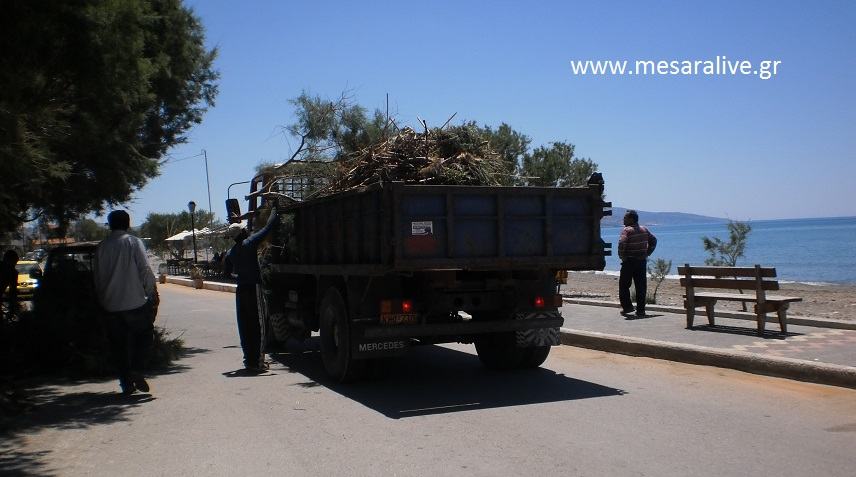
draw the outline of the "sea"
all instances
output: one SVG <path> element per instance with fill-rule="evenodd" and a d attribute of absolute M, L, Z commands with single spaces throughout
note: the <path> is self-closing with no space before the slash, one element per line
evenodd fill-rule
<path fill-rule="evenodd" d="M 737 260 L 737 266 L 753 266 L 757 264 L 767 267 L 776 267 L 778 280 L 814 284 L 856 284 L 856 217 L 822 218 L 749 221 L 752 229 L 748 237 L 745 256 Z M 673 261 L 670 276 L 677 277 L 677 267 L 687 263 L 693 265 L 703 265 L 709 254 L 704 250 L 702 237 L 718 237 L 724 241 L 728 241 L 727 223 L 680 225 L 647 225 L 643 219 L 642 224 L 647 226 L 658 239 L 658 246 L 649 261 L 659 258 Z M 613 246 L 613 255 L 608 257 L 605 272 L 616 275 L 620 268 L 620 262 L 617 256 L 618 237 L 622 228 L 612 226 L 602 228 L 602 238 Z"/>

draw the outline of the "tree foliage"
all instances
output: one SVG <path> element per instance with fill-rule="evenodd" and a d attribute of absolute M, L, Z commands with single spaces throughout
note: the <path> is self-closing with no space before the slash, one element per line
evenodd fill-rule
<path fill-rule="evenodd" d="M 738 259 L 744 256 L 745 250 L 748 240 L 748 236 L 751 231 L 751 227 L 748 223 L 736 221 L 729 221 L 728 226 L 729 238 L 727 242 L 717 237 L 711 238 L 706 236 L 702 238 L 704 248 L 711 256 L 704 261 L 708 266 L 727 266 L 732 267 L 736 266 Z"/>
<path fill-rule="evenodd" d="M 526 185 L 568 187 L 585 185 L 591 174 L 597 171 L 598 165 L 589 159 L 575 157 L 575 145 L 565 142 L 553 142 L 546 146 L 540 146 L 524 156 L 521 169 L 521 174 Z"/>
<path fill-rule="evenodd" d="M 312 95 L 304 91 L 301 95 L 289 101 L 294 109 L 295 121 L 284 128 L 285 132 L 298 142 L 291 158 L 307 161 L 327 161 L 341 158 L 349 154 L 363 149 L 383 139 L 388 129 L 387 121 L 383 113 L 376 109 L 370 118 L 365 108 L 355 103 L 345 94 L 335 100 L 326 99 L 316 95 Z"/>
<path fill-rule="evenodd" d="M 145 221 L 140 225 L 140 236 L 150 239 L 148 248 L 156 253 L 163 254 L 171 250 L 165 239 L 185 230 L 191 230 L 191 223 L 189 211 L 183 211 L 178 213 L 151 213 L 147 216 Z M 199 209 L 194 212 L 194 224 L 197 229 L 209 228 L 220 224 L 215 221 L 214 213 Z"/>
<path fill-rule="evenodd" d="M 672 267 L 672 261 L 659 258 L 652 263 L 648 265 L 647 271 L 655 285 L 653 292 L 650 298 L 650 302 L 648 302 L 646 296 L 646 302 L 653 304 L 657 304 L 657 293 L 662 283 L 671 271 Z"/>
<path fill-rule="evenodd" d="M 0 24 L 0 152 L 4 172 L 0 177 L 0 230 L 9 230 L 35 215 L 41 215 L 59 223 L 61 234 L 77 216 L 127 201 L 133 193 L 158 174 L 159 161 L 171 146 L 185 142 L 188 129 L 201 121 L 205 109 L 214 103 L 218 73 L 212 68 L 216 51 L 205 49 L 203 28 L 195 15 L 178 0 L 139 0 L 119 1 L 85 0 L 37 2 L 14 0 L 4 3 Z"/>
<path fill-rule="evenodd" d="M 528 152 L 531 138 L 524 134 L 515 130 L 509 125 L 503 122 L 496 128 L 486 125 L 480 126 L 474 121 L 470 121 L 462 126 L 476 129 L 486 140 L 491 149 L 497 153 L 502 158 L 505 168 L 506 180 L 501 181 L 507 185 L 517 185 L 522 184 L 520 178 L 520 167 L 524 157 Z"/>
<path fill-rule="evenodd" d="M 109 235 L 109 230 L 104 223 L 99 223 L 92 219 L 88 218 L 83 218 L 73 222 L 71 229 L 71 236 L 78 241 L 101 241 Z"/>

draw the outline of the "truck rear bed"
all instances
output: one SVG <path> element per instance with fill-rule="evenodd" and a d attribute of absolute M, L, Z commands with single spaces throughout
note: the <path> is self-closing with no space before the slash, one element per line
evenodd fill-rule
<path fill-rule="evenodd" d="M 521 269 L 602 270 L 610 248 L 600 238 L 600 222 L 610 204 L 602 201 L 603 184 L 597 183 L 575 188 L 451 186 L 391 183 L 359 192 L 345 193 L 314 200 L 291 207 L 287 213 L 294 213 L 295 253 L 289 262 L 275 266 L 280 271 L 317 274 L 347 272 L 365 274 L 427 270 L 498 270 Z"/>

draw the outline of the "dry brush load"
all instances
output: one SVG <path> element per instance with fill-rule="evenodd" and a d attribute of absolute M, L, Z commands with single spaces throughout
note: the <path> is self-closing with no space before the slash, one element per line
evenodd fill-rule
<path fill-rule="evenodd" d="M 267 166 L 260 171 L 271 179 L 266 186 L 269 197 L 285 199 L 279 206 L 287 205 L 291 201 L 283 196 L 290 197 L 300 201 L 359 189 L 385 182 L 404 182 L 409 184 L 497 186 L 507 184 L 509 171 L 499 155 L 490 147 L 489 142 L 478 129 L 470 125 L 462 125 L 445 128 L 433 128 L 420 133 L 406 126 L 397 134 L 361 150 L 333 160 L 292 160 L 280 165 Z"/>
<path fill-rule="evenodd" d="M 488 142 L 476 128 L 465 125 L 447 128 L 436 128 L 420 133 L 406 127 L 395 135 L 338 161 L 336 170 L 328 185 L 320 191 L 319 195 L 327 195 L 360 188 L 381 182 L 396 181 L 418 184 L 467 185 L 500 185 L 505 171 L 501 158 L 490 147 Z"/>

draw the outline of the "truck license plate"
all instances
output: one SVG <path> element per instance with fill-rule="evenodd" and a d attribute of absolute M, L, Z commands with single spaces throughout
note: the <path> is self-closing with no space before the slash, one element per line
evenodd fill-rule
<path fill-rule="evenodd" d="M 382 314 L 380 317 L 380 323 L 387 325 L 412 324 L 416 324 L 418 321 L 418 314 Z"/>

